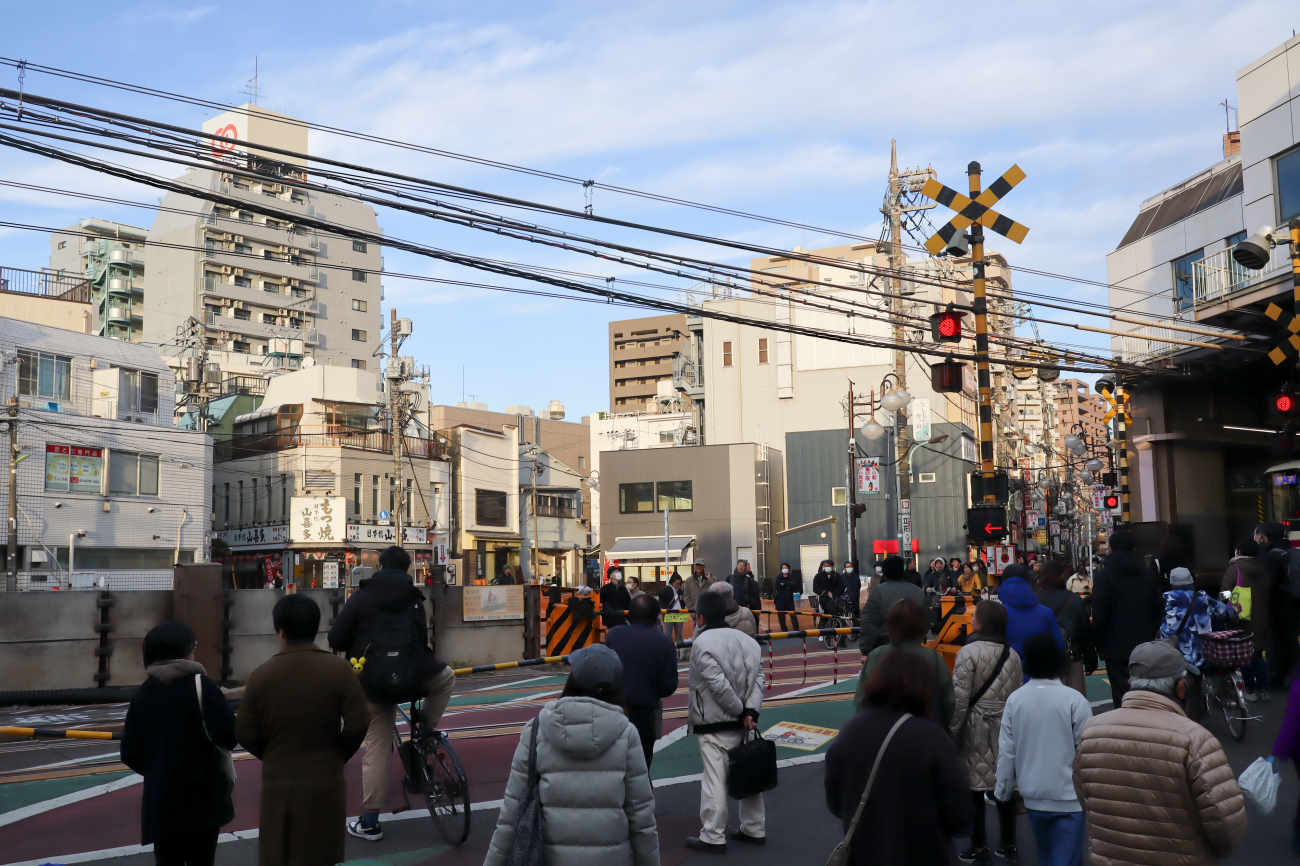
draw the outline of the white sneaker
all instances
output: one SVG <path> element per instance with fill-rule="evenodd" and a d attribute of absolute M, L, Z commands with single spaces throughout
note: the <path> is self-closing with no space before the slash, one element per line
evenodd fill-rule
<path fill-rule="evenodd" d="M 1251 691 L 1245 691 L 1245 700 L 1250 703 L 1254 703 L 1259 701 L 1260 697 L 1259 693 Z"/>
<path fill-rule="evenodd" d="M 347 823 L 347 830 L 348 834 L 357 838 L 373 842 L 379 841 L 383 839 L 384 835 L 381 827 L 377 824 L 373 827 L 365 827 L 359 818 Z"/>

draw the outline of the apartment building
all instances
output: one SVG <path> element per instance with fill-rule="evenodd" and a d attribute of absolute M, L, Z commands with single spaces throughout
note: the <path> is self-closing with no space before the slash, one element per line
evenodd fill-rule
<path fill-rule="evenodd" d="M 1054 447 L 1059 455 L 1068 453 L 1064 443 L 1065 438 L 1079 427 L 1086 436 L 1087 440 L 1093 443 L 1107 443 L 1110 438 L 1108 424 L 1101 421 L 1107 411 L 1107 404 L 1086 382 L 1076 379 L 1065 379 L 1056 383 L 1057 428 L 1058 433 Z"/>
<path fill-rule="evenodd" d="M 1194 541 L 1194 566 L 1207 569 L 1217 568 L 1235 540 L 1247 536 L 1274 492 L 1265 485 L 1265 470 L 1277 460 L 1273 451 L 1277 420 L 1269 415 L 1270 395 L 1286 378 L 1290 360 L 1277 367 L 1267 356 L 1279 343 L 1265 311 L 1272 302 L 1289 311 L 1292 305 L 1289 245 L 1277 245 L 1261 270 L 1248 270 L 1236 262 L 1232 252 L 1247 235 L 1262 226 L 1282 226 L 1300 214 L 1300 96 L 1300 37 L 1294 37 L 1245 65 L 1236 75 L 1237 128 L 1223 136 L 1223 159 L 1147 198 L 1106 262 L 1111 308 L 1124 314 L 1141 313 L 1194 327 L 1193 334 L 1160 325 L 1117 324 L 1128 333 L 1113 340 L 1113 351 L 1122 361 L 1144 365 L 1142 372 L 1125 376 L 1135 420 L 1128 431 L 1132 515 L 1135 521 L 1171 523 Z M 1245 340 L 1216 336 L 1218 330 Z"/>
<path fill-rule="evenodd" d="M 503 411 L 492 411 L 486 403 L 458 403 L 454 405 L 436 404 L 429 407 L 429 425 L 431 429 L 442 430 L 462 426 L 501 431 L 508 426 L 515 428 L 520 445 L 540 447 L 586 477 L 591 473 L 591 438 L 588 418 L 584 417 L 577 422 L 565 420 L 566 412 L 563 402 L 552 400 L 543 412 L 526 406 L 509 406 Z"/>
<path fill-rule="evenodd" d="M 220 558 L 234 562 L 240 586 L 256 586 L 276 576 L 297 587 L 338 587 L 356 565 L 374 565 L 380 550 L 398 542 L 413 555 L 412 574 L 421 581 L 431 578 L 442 563 L 439 546 L 448 544 L 447 520 L 438 521 L 447 472 L 447 443 L 407 430 L 403 440 L 404 463 L 400 478 L 394 473 L 392 438 L 380 419 L 384 406 L 376 371 L 315 365 L 271 378 L 259 408 L 234 418 L 231 437 L 216 442 L 212 481 L 213 531 L 224 547 Z M 400 511 L 403 527 L 399 540 L 395 525 Z"/>
<path fill-rule="evenodd" d="M 508 423 L 497 429 L 460 424 L 444 432 L 452 444 L 453 475 L 450 479 L 453 510 L 451 530 L 452 546 L 450 557 L 456 578 L 465 584 L 484 583 L 502 577 L 507 566 L 518 578 L 521 566 L 520 441 L 518 428 Z"/>
<path fill-rule="evenodd" d="M 584 476 L 543 449 L 525 445 L 521 449 L 519 468 L 520 533 L 523 539 L 523 571 L 530 580 L 550 581 L 556 578 L 565 586 L 577 586 L 583 583 L 585 554 L 592 544 L 592 534 L 583 519 Z M 535 548 L 537 552 L 536 570 L 532 565 L 532 552 Z"/>
<path fill-rule="evenodd" d="M 88 281 L 94 318 L 92 332 L 100 336 L 138 343 L 143 337 L 143 322 L 146 300 L 146 279 L 145 262 L 147 229 L 98 218 L 88 218 L 50 236 L 50 270 L 57 273 L 84 277 Z"/>
<path fill-rule="evenodd" d="M 674 366 L 690 344 L 687 317 L 683 313 L 609 322 L 610 396 L 610 411 L 615 413 L 642 412 L 660 396 L 660 382 L 671 386 L 674 376 Z M 669 386 L 665 393 L 671 393 L 673 389 Z"/>
<path fill-rule="evenodd" d="M 17 414 L 17 587 L 21 589 L 166 589 L 171 588 L 173 564 L 207 560 L 208 513 L 210 509 L 211 439 L 206 434 L 172 428 L 173 375 L 154 349 L 12 318 L 0 318 L 0 396 Z M 8 501 L 9 474 L 0 472 L 0 500 Z"/>
<path fill-rule="evenodd" d="M 226 159 L 231 169 L 190 169 L 179 181 L 200 193 L 216 192 L 237 202 L 217 204 L 174 192 L 168 193 L 147 236 L 152 245 L 145 251 L 145 273 L 152 290 L 138 330 L 144 340 L 160 344 L 174 343 L 179 328 L 192 318 L 203 322 L 208 363 L 218 364 L 224 374 L 257 375 L 299 368 L 307 357 L 325 365 L 375 371 L 382 327 L 380 314 L 382 258 L 376 244 L 324 233 L 298 223 L 308 217 L 378 233 L 377 213 L 364 203 L 344 197 L 305 190 L 296 184 L 309 179 L 303 161 L 231 143 L 229 148 L 214 144 L 214 151 Z M 202 129 L 217 135 L 308 153 L 308 129 L 289 118 L 251 104 L 208 119 Z M 274 175 L 276 181 L 257 182 L 235 173 L 243 167 Z"/>

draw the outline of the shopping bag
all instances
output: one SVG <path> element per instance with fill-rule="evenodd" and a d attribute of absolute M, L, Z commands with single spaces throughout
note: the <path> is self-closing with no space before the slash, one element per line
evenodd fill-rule
<path fill-rule="evenodd" d="M 526 795 L 517 815 L 511 849 L 508 853 L 506 862 L 511 866 L 547 866 L 547 855 L 545 847 L 545 818 L 540 798 L 540 774 L 537 763 L 537 739 L 540 722 L 535 719 L 532 723 L 529 747 L 529 781 Z"/>
<path fill-rule="evenodd" d="M 746 732 L 740 744 L 728 751 L 728 768 L 727 787 L 729 797 L 739 800 L 754 796 L 777 786 L 777 763 L 775 743 L 763 737 L 755 730 Z"/>
<path fill-rule="evenodd" d="M 1260 757 L 1251 763 L 1239 778 L 1239 785 L 1245 797 L 1256 805 L 1263 814 L 1270 814 L 1275 810 L 1280 777 L 1280 773 L 1276 772 L 1268 759 Z"/>

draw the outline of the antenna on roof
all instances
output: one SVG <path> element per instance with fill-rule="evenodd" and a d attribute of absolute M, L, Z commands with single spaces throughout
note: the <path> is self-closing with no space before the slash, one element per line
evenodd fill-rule
<path fill-rule="evenodd" d="M 1224 108 L 1225 112 L 1225 132 L 1232 132 L 1233 128 L 1231 122 L 1230 112 L 1236 109 L 1236 107 L 1230 104 L 1227 98 L 1217 104 Z"/>
<path fill-rule="evenodd" d="M 255 66 L 254 75 L 247 81 L 243 90 L 244 94 L 248 97 L 248 101 L 253 104 L 258 104 L 260 96 L 260 68 L 259 58 L 255 55 Z"/>

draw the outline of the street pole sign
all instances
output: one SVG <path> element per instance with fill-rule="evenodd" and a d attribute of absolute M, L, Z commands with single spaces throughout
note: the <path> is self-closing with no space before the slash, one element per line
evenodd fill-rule
<path fill-rule="evenodd" d="M 1106 486 L 1101 484 L 1093 485 L 1092 492 L 1092 503 L 1094 510 L 1101 511 L 1105 506 L 1105 497 L 1108 490 Z"/>
<path fill-rule="evenodd" d="M 878 457 L 870 457 L 859 460 L 857 468 L 857 491 L 866 494 L 877 494 L 881 492 L 881 478 Z"/>
<path fill-rule="evenodd" d="M 932 255 L 938 255 L 948 249 L 954 236 L 969 227 L 973 282 L 973 309 L 976 327 L 975 349 L 979 403 L 980 470 L 984 480 L 984 505 L 999 504 L 994 489 L 993 481 L 995 473 L 988 329 L 988 315 L 985 276 L 984 226 L 1020 244 L 1029 232 L 1027 227 L 995 211 L 991 208 L 1026 176 L 1018 165 L 1014 165 L 985 190 L 981 190 L 981 166 L 973 160 L 967 166 L 969 198 L 933 179 L 928 180 L 921 189 L 922 194 L 956 211 L 956 215 L 927 241 L 925 246 Z"/>

